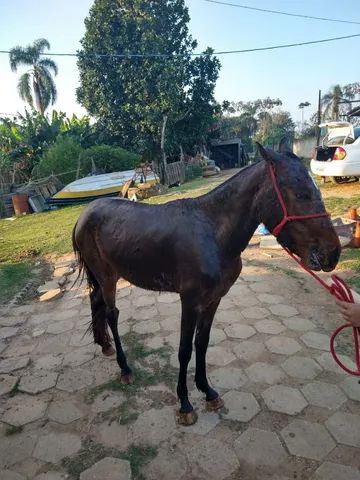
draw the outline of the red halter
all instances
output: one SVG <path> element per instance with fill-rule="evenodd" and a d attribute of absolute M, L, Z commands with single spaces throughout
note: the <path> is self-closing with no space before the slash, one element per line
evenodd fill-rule
<path fill-rule="evenodd" d="M 300 216 L 296 215 L 289 216 L 286 205 L 283 198 L 276 179 L 274 167 L 269 163 L 269 168 L 272 181 L 275 191 L 283 212 L 283 217 L 279 224 L 275 226 L 271 233 L 277 238 L 286 224 L 291 221 L 298 220 L 303 220 L 329 216 L 327 212 L 321 213 L 305 215 Z"/>
<path fill-rule="evenodd" d="M 346 372 L 355 376 L 360 376 L 360 327 L 354 327 L 350 324 L 344 324 L 336 329 L 332 335 L 330 341 L 330 350 L 333 357 L 337 364 Z M 350 303 L 354 303 L 353 295 L 347 284 L 340 278 L 336 275 L 331 275 L 332 283 L 329 285 L 321 279 L 318 275 L 303 264 L 301 260 L 286 247 L 282 247 L 298 264 L 314 278 L 332 295 L 338 299 Z M 356 370 L 352 370 L 345 365 L 337 354 L 335 348 L 336 337 L 346 328 L 353 328 Z M 274 167 L 269 163 L 269 168 L 273 186 L 282 209 L 283 213 L 283 217 L 279 224 L 275 226 L 271 233 L 277 238 L 286 224 L 291 221 L 298 220 L 303 220 L 329 216 L 328 213 L 311 214 L 300 216 L 288 216 L 287 208 L 277 182 Z"/>

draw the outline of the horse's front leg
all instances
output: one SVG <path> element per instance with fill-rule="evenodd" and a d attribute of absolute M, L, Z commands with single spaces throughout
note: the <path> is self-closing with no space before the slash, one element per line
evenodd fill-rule
<path fill-rule="evenodd" d="M 197 416 L 188 398 L 187 379 L 187 373 L 188 365 L 190 361 L 192 352 L 192 344 L 196 322 L 198 317 L 197 308 L 193 305 L 192 301 L 181 295 L 182 306 L 181 329 L 180 342 L 178 356 L 180 366 L 177 389 L 177 393 L 180 403 L 180 409 L 178 413 L 178 423 L 184 425 L 191 425 L 195 423 L 197 419 Z"/>
<path fill-rule="evenodd" d="M 197 324 L 195 340 L 196 356 L 196 367 L 195 382 L 198 389 L 206 395 L 207 409 L 211 411 L 221 408 L 224 404 L 218 393 L 214 389 L 209 386 L 206 373 L 206 354 L 209 342 L 210 332 L 214 316 L 220 302 L 220 298 L 219 300 L 213 301 L 207 308 L 203 310 Z"/>

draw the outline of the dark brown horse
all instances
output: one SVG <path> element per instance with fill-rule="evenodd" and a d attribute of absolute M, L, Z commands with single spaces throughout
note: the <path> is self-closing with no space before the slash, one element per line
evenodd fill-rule
<path fill-rule="evenodd" d="M 195 380 L 197 388 L 205 394 L 208 408 L 216 409 L 224 405 L 218 394 L 207 382 L 205 359 L 212 322 L 221 299 L 229 290 L 240 274 L 242 266 L 240 255 L 245 249 L 257 226 L 262 222 L 270 231 L 282 220 L 282 211 L 269 174 L 269 165 L 273 166 L 279 187 L 290 215 L 306 215 L 325 212 L 320 194 L 302 162 L 285 147 L 278 154 L 258 146 L 264 161 L 248 167 L 206 195 L 193 199 L 179 200 L 156 206 L 136 203 L 121 199 L 101 199 L 93 202 L 81 215 L 73 231 L 74 250 L 87 275 L 90 291 L 93 330 L 95 342 L 101 345 L 105 354 L 110 354 L 112 349 L 106 326 L 108 324 L 113 335 L 122 382 L 130 383 L 131 372 L 121 345 L 117 327 L 119 312 L 115 304 L 116 283 L 120 277 L 144 289 L 180 293 L 182 307 L 179 358 L 180 367 L 177 390 L 180 403 L 180 422 L 191 424 L 197 419 L 189 400 L 186 381 L 188 364 L 191 358 L 193 337 L 195 332 L 196 366 Z M 340 245 L 329 218 L 324 217 L 300 220 L 286 224 L 278 238 L 279 242 L 299 256 L 306 265 L 314 270 L 331 271 L 336 267 L 340 252 Z"/>

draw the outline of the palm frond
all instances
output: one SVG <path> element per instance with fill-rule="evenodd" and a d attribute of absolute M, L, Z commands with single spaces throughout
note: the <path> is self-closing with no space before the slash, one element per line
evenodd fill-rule
<path fill-rule="evenodd" d="M 42 104 L 45 111 L 50 104 L 54 104 L 57 98 L 57 92 L 55 84 L 53 79 L 49 71 L 45 68 L 41 67 L 37 67 L 39 83 L 39 86 Z"/>
<path fill-rule="evenodd" d="M 25 48 L 18 46 L 17 46 L 10 50 L 9 57 L 10 64 L 11 70 L 15 72 L 17 71 L 17 67 L 21 65 L 32 65 L 33 61 L 32 55 L 30 49 L 29 51 L 29 47 Z"/>
<path fill-rule="evenodd" d="M 58 68 L 55 62 L 51 59 L 46 57 L 47 58 L 42 58 L 37 64 L 44 68 L 49 70 L 49 69 L 53 70 L 53 71 L 56 76 L 58 72 Z"/>
<path fill-rule="evenodd" d="M 20 78 L 18 84 L 18 88 L 19 94 L 21 98 L 32 106 L 33 106 L 33 100 L 31 87 L 30 82 L 31 84 L 31 75 L 29 72 L 25 72 Z"/>
<path fill-rule="evenodd" d="M 42 53 L 46 47 L 47 50 L 51 49 L 50 48 L 50 44 L 47 39 L 42 38 L 35 40 L 33 43 L 33 48 L 39 52 L 40 53 Z"/>

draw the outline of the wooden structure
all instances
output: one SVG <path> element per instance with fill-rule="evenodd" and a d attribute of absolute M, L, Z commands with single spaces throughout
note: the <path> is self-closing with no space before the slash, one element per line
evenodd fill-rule
<path fill-rule="evenodd" d="M 171 163 L 167 163 L 166 168 L 166 174 L 167 184 L 170 185 L 182 184 L 185 180 L 185 164 L 182 160 L 175 162 Z M 158 176 L 159 174 L 159 170 L 157 165 L 153 165 L 153 170 Z"/>
<path fill-rule="evenodd" d="M 213 140 L 211 143 L 211 159 L 215 161 L 216 165 L 220 167 L 221 169 L 238 168 L 246 166 L 248 162 L 248 157 L 245 151 L 244 146 L 240 138 L 236 137 L 231 139 L 223 140 Z"/>
<path fill-rule="evenodd" d="M 46 207 L 46 199 L 53 196 L 55 194 L 62 188 L 62 185 L 58 178 L 54 176 L 49 177 L 38 181 L 30 182 L 28 184 L 18 185 L 14 185 L 11 192 L 0 194 L 0 217 L 10 217 L 14 215 L 14 210 L 12 202 L 12 196 L 16 193 L 23 193 L 29 195 L 29 202 L 33 211 L 43 211 Z"/>

